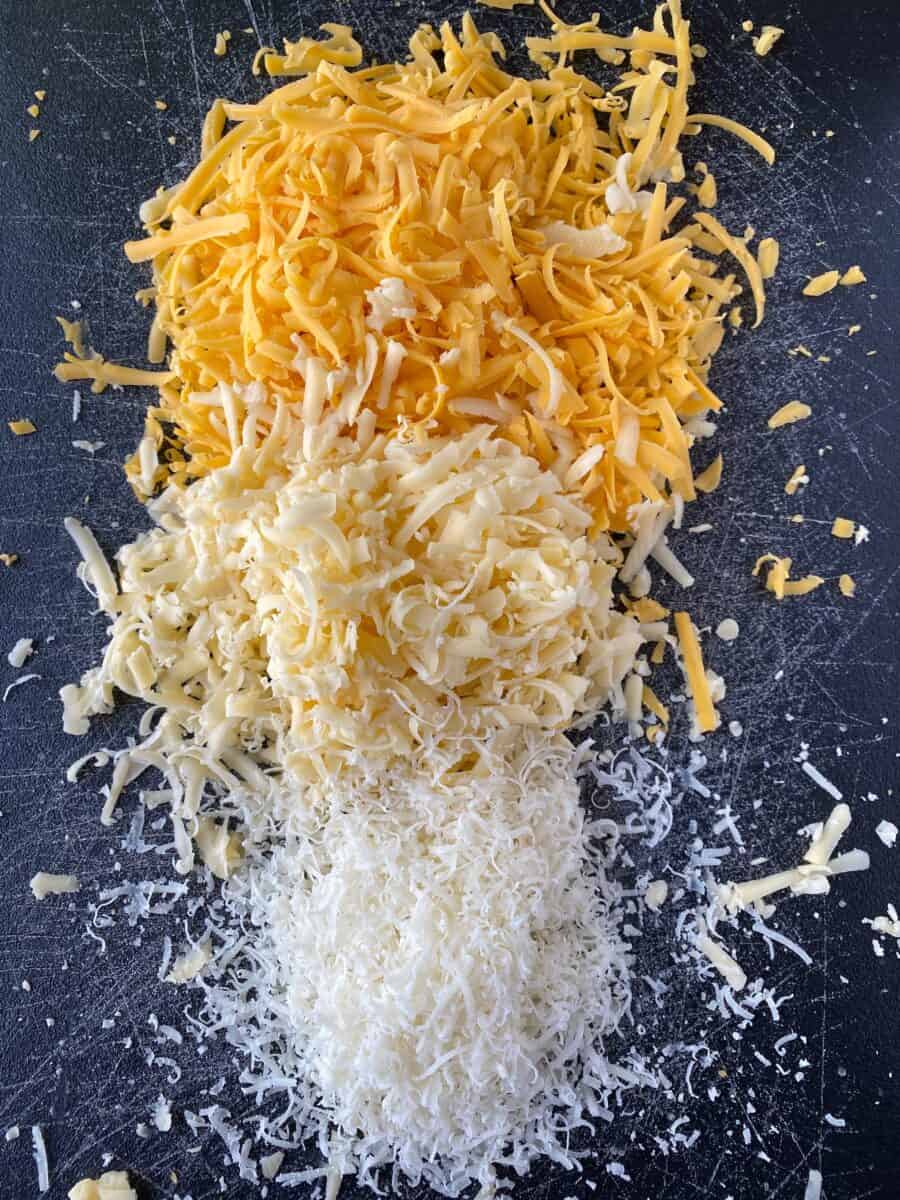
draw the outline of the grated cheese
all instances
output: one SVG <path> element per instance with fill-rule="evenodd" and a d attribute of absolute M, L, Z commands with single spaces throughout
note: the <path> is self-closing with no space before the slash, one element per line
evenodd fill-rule
<path fill-rule="evenodd" d="M 774 46 L 784 34 L 784 29 L 776 26 L 768 25 L 763 25 L 759 36 L 752 40 L 755 52 L 760 57 L 767 56 Z"/>
<path fill-rule="evenodd" d="M 856 531 L 856 525 L 855 521 L 841 517 L 836 517 L 833 522 L 831 530 L 832 536 L 841 539 L 849 539 L 853 538 Z"/>
<path fill-rule="evenodd" d="M 854 265 L 847 269 L 840 278 L 839 283 L 844 286 L 851 286 L 860 284 L 866 282 L 866 276 L 858 265 Z"/>
<path fill-rule="evenodd" d="M 77 876 L 69 874 L 54 874 L 41 871 L 34 875 L 30 882 L 30 887 L 35 900 L 42 901 L 49 895 L 56 895 L 74 893 L 80 890 L 80 882 Z"/>
<path fill-rule="evenodd" d="M 325 40 L 305 38 L 259 56 L 269 74 L 298 76 L 252 105 L 217 101 L 206 120 L 201 160 L 186 179 L 158 192 L 141 210 L 147 236 L 125 247 L 130 260 L 153 262 L 153 284 L 141 296 L 156 309 L 148 358 L 160 363 L 170 343 L 170 370 L 141 371 L 70 353 L 56 371 L 61 380 L 91 379 L 93 387 L 157 385 L 161 403 L 149 413 L 146 434 L 160 448 L 164 422 L 174 433 L 153 483 L 184 483 L 227 463 L 232 439 L 205 397 L 220 386 L 266 384 L 286 405 L 276 439 L 290 439 L 305 384 L 298 357 L 322 359 L 333 374 L 335 405 L 351 390 L 357 399 L 343 411 L 373 410 L 376 430 L 391 430 L 399 420 L 457 434 L 490 417 L 504 436 L 548 466 L 557 459 L 564 470 L 598 445 L 605 449 L 578 483 L 599 528 L 625 532 L 629 507 L 669 491 L 687 501 L 694 497 L 688 424 L 721 406 L 707 384 L 710 362 L 722 339 L 721 312 L 739 290 L 733 277 L 699 254 L 712 240 L 735 255 L 750 277 L 759 321 L 764 309 L 762 280 L 753 255 L 706 212 L 677 232 L 671 227 L 682 203 L 667 188 L 684 177 L 679 137 L 713 124 L 749 141 L 771 162 L 772 147 L 733 120 L 687 111 L 693 61 L 688 24 L 672 5 L 665 35 L 661 7 L 654 26 L 622 38 L 601 31 L 598 17 L 575 27 L 555 19 L 550 37 L 528 39 L 529 54 L 550 74 L 530 81 L 504 71 L 501 43 L 464 16 L 461 29 L 421 27 L 410 41 L 410 62 L 362 68 L 362 49 L 347 26 L 325 25 Z M 399 350 L 388 356 L 384 326 L 368 321 L 376 346 L 362 352 L 371 294 L 386 280 L 397 280 L 414 298 L 402 325 L 390 330 Z M 568 66 L 570 52 L 591 51 L 618 64 L 625 48 L 639 52 L 616 90 L 609 93 Z M 146 482 L 136 457 L 128 468 L 134 487 L 146 495 Z M 271 434 L 271 408 L 256 425 L 257 446 Z M 462 352 L 454 366 L 438 361 L 455 348 Z M 356 382 L 371 362 L 371 387 Z M 637 363 L 655 363 L 650 380 Z"/>
<path fill-rule="evenodd" d="M 9 428 L 15 436 L 26 436 L 37 432 L 36 427 L 30 419 L 24 418 L 7 422 Z"/>
<path fill-rule="evenodd" d="M 752 571 L 753 577 L 758 577 L 764 565 L 771 564 L 766 574 L 765 587 L 780 601 L 789 596 L 802 596 L 816 589 L 825 582 L 824 578 L 816 575 L 808 575 L 796 580 L 789 579 L 793 560 L 788 557 L 781 557 L 771 554 L 764 554 L 757 559 Z"/>
<path fill-rule="evenodd" d="M 785 493 L 792 496 L 797 492 L 800 487 L 809 483 L 810 478 L 806 471 L 805 466 L 801 465 L 794 469 L 791 476 L 785 485 Z"/>
<path fill-rule="evenodd" d="M 7 660 L 10 665 L 16 669 L 21 668 L 33 652 L 34 643 L 32 638 L 19 638 L 7 656 Z"/>
<path fill-rule="evenodd" d="M 697 632 L 687 612 L 677 612 L 674 619 L 684 663 L 684 670 L 695 708 L 698 727 L 701 733 L 711 732 L 717 728 L 721 720 L 713 705 L 709 683 L 703 661 Z"/>
<path fill-rule="evenodd" d="M 807 419 L 813 414 L 810 406 L 802 402 L 792 401 L 784 405 L 769 417 L 767 422 L 768 428 L 772 430 Z"/>
<path fill-rule="evenodd" d="M 778 266 L 780 254 L 780 246 L 776 239 L 769 237 L 760 241 L 757 253 L 757 259 L 762 277 L 766 280 L 771 279 L 775 274 Z"/>
<path fill-rule="evenodd" d="M 110 1171 L 102 1174 L 97 1180 L 86 1178 L 81 1180 L 68 1191 L 68 1200 L 138 1200 L 138 1196 L 130 1184 L 127 1172 L 121 1171 Z"/>
<path fill-rule="evenodd" d="M 810 279 L 803 289 L 803 294 L 812 297 L 819 297 L 833 290 L 838 283 L 840 278 L 840 273 L 836 270 L 830 270 Z"/>
<path fill-rule="evenodd" d="M 850 598 L 855 595 L 856 588 L 856 584 L 852 577 L 848 574 L 842 574 L 839 578 L 838 583 L 839 589 L 845 597 Z"/>
<path fill-rule="evenodd" d="M 39 1125 L 32 1125 L 31 1134 L 33 1153 L 37 1171 L 37 1189 L 40 1194 L 46 1193 L 50 1188 L 49 1165 L 46 1144 L 42 1130 Z"/>

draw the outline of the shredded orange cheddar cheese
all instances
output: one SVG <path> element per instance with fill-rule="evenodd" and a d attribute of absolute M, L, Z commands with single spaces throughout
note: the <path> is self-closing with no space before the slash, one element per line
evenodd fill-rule
<path fill-rule="evenodd" d="M 242 419 L 241 389 L 262 384 L 271 407 L 256 436 L 283 440 L 302 408 L 306 365 L 329 379 L 327 404 L 337 408 L 348 377 L 368 379 L 351 420 L 367 408 L 380 429 L 431 422 L 454 433 L 490 419 L 501 433 L 545 464 L 562 457 L 601 529 L 626 530 L 635 503 L 695 495 L 688 424 L 721 406 L 708 384 L 709 365 L 723 338 L 723 319 L 741 287 L 715 258 L 723 248 L 736 258 L 750 279 L 759 323 L 766 305 L 759 266 L 745 245 L 705 211 L 677 230 L 683 199 L 670 195 L 667 181 L 684 179 L 679 138 L 706 125 L 728 129 L 774 161 L 770 144 L 729 119 L 688 112 L 693 55 L 679 0 L 659 7 L 652 28 L 621 36 L 602 31 L 597 17 L 574 26 L 555 19 L 550 36 L 526 39 L 529 52 L 546 76 L 525 80 L 503 69 L 503 44 L 465 15 L 460 29 L 420 27 L 411 39 L 409 62 L 362 67 L 362 50 L 348 26 L 324 25 L 325 40 L 305 38 L 259 55 L 270 75 L 298 77 L 252 105 L 217 101 L 204 121 L 201 160 L 186 179 L 160 192 L 141 209 L 146 236 L 125 246 L 132 262 L 153 261 L 153 285 L 143 293 L 155 307 L 149 360 L 162 363 L 170 346 L 168 372 L 134 371 L 68 355 L 58 378 L 158 385 L 161 402 L 149 413 L 147 434 L 159 445 L 166 427 L 165 475 L 181 484 L 227 462 L 232 447 L 216 388 L 234 385 L 235 420 Z M 574 71 L 571 57 L 582 50 L 627 67 L 611 90 Z M 403 317 L 377 326 L 372 296 L 389 283 L 412 297 Z M 141 479 L 136 459 L 129 478 Z"/>
<path fill-rule="evenodd" d="M 786 597 L 805 595 L 819 587 L 825 582 L 824 578 L 817 575 L 808 575 L 796 580 L 789 579 L 793 560 L 788 557 L 781 557 L 771 554 L 765 554 L 756 561 L 752 572 L 753 576 L 759 576 L 764 565 L 771 563 L 765 581 L 766 588 L 774 594 L 776 599 L 780 601 Z"/>
<path fill-rule="evenodd" d="M 695 708 L 698 728 L 702 733 L 711 732 L 718 727 L 719 717 L 713 704 L 696 630 L 688 613 L 678 611 L 675 615 L 675 624 L 684 663 L 685 673 Z"/>
<path fill-rule="evenodd" d="M 839 589 L 844 597 L 851 598 L 854 596 L 856 589 L 856 584 L 852 577 L 848 574 L 842 574 L 839 578 L 838 583 Z"/>
<path fill-rule="evenodd" d="M 780 408 L 768 418 L 767 424 L 769 429 L 774 430 L 793 423 L 809 418 L 812 413 L 811 407 L 803 402 L 791 401 Z"/>
<path fill-rule="evenodd" d="M 831 531 L 833 536 L 840 539 L 849 539 L 853 537 L 856 530 L 856 524 L 853 520 L 841 517 L 835 517 Z"/>
<path fill-rule="evenodd" d="M 18 419 L 7 422 L 9 428 L 14 435 L 19 436 L 26 436 L 36 432 L 36 427 L 30 419 L 26 418 L 22 419 Z"/>
<path fill-rule="evenodd" d="M 803 289 L 803 294 L 812 297 L 818 297 L 832 291 L 839 281 L 840 277 L 840 273 L 836 270 L 830 270 L 810 279 Z"/>

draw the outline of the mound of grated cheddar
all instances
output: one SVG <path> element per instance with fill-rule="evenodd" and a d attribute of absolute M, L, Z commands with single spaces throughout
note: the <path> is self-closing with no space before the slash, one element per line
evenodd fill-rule
<path fill-rule="evenodd" d="M 550 36 L 528 39 L 529 54 L 545 74 L 526 80 L 504 70 L 504 47 L 495 34 L 481 34 L 467 13 L 459 31 L 422 25 L 410 40 L 408 62 L 366 67 L 348 27 L 330 25 L 323 43 L 307 38 L 262 57 L 270 74 L 301 76 L 251 105 L 217 101 L 205 120 L 200 161 L 188 178 L 160 191 L 141 208 L 147 236 L 124 247 L 132 262 L 152 262 L 153 283 L 138 296 L 156 307 L 148 356 L 167 370 L 136 372 L 72 352 L 57 369 L 58 378 L 117 384 L 157 382 L 161 401 L 149 414 L 146 444 L 161 452 L 148 473 L 148 450 L 129 465 L 139 491 L 204 475 L 229 461 L 229 430 L 221 412 L 203 398 L 221 384 L 263 382 L 289 414 L 301 412 L 305 361 L 320 360 L 331 380 L 324 407 L 343 411 L 348 426 L 369 409 L 379 429 L 430 422 L 455 435 L 483 421 L 545 465 L 559 460 L 569 467 L 599 529 L 625 530 L 631 504 L 694 495 L 693 426 L 720 403 L 707 384 L 710 362 L 723 337 L 723 315 L 741 288 L 717 258 L 725 251 L 749 277 L 759 323 L 765 310 L 762 276 L 754 254 L 706 211 L 684 220 L 684 198 L 670 196 L 668 184 L 685 179 L 680 138 L 710 124 L 732 129 L 772 162 L 772 147 L 733 121 L 688 111 L 694 59 L 679 0 L 658 7 L 652 28 L 617 37 L 601 30 L 598 18 L 573 26 L 554 18 Z M 615 85 L 606 89 L 574 69 L 571 59 L 581 51 L 623 69 Z M 369 383 L 348 407 L 344 391 L 361 373 Z M 260 442 L 273 433 L 263 422 L 255 433 Z"/>

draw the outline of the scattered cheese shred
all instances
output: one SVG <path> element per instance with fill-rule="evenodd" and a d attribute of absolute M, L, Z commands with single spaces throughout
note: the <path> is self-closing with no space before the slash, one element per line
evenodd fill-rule
<path fill-rule="evenodd" d="M 30 887 L 35 900 L 40 901 L 44 900 L 47 896 L 74 893 L 80 890 L 80 882 L 76 875 L 68 874 L 58 874 L 43 872 L 39 872 L 30 880 Z"/>
<path fill-rule="evenodd" d="M 798 401 L 791 401 L 780 408 L 768 418 L 767 424 L 769 429 L 774 430 L 809 418 L 812 414 L 812 408 L 805 403 Z"/>
<path fill-rule="evenodd" d="M 719 717 L 713 705 L 709 686 L 696 630 L 687 612 L 677 612 L 674 619 L 683 658 L 686 676 L 695 707 L 698 727 L 701 733 L 711 732 L 719 726 Z"/>
<path fill-rule="evenodd" d="M 757 254 L 757 260 L 763 279 L 767 280 L 772 278 L 775 274 L 778 266 L 780 255 L 780 246 L 776 239 L 769 237 L 760 241 Z"/>
<path fill-rule="evenodd" d="M 844 286 L 851 286 L 860 284 L 866 282 L 866 276 L 858 265 L 854 265 L 847 269 L 840 278 L 839 283 Z"/>
<path fill-rule="evenodd" d="M 40 129 L 33 128 L 29 130 L 28 134 L 28 138 L 29 142 L 33 142 L 39 137 L 41 133 Z"/>
<path fill-rule="evenodd" d="M 166 101 L 158 98 L 154 100 L 154 104 L 157 110 L 163 112 L 168 109 L 168 105 Z"/>
<path fill-rule="evenodd" d="M 721 481 L 723 466 L 723 458 L 720 453 L 694 480 L 694 485 L 697 490 L 706 493 L 715 492 Z"/>
<path fill-rule="evenodd" d="M 763 25 L 759 36 L 753 39 L 753 44 L 755 52 L 758 56 L 763 57 L 767 55 L 784 34 L 784 29 L 776 26 L 768 25 Z"/>
<path fill-rule="evenodd" d="M 38 104 L 30 104 L 26 110 L 30 116 L 36 119 L 40 114 L 40 109 Z"/>
<path fill-rule="evenodd" d="M 796 580 L 789 579 L 793 560 L 788 557 L 780 557 L 767 553 L 757 560 L 752 571 L 754 577 L 759 576 L 764 565 L 771 564 L 766 576 L 765 586 L 779 600 L 792 596 L 799 596 L 807 594 L 822 585 L 826 581 L 821 576 L 809 575 Z"/>
<path fill-rule="evenodd" d="M 810 279 L 803 289 L 803 294 L 812 297 L 819 297 L 833 290 L 838 284 L 840 277 L 840 273 L 836 270 L 830 270 Z"/>
<path fill-rule="evenodd" d="M 850 519 L 841 517 L 836 517 L 833 522 L 831 530 L 832 536 L 841 539 L 850 539 L 854 537 L 856 530 L 856 522 Z"/>
<path fill-rule="evenodd" d="M 137 1194 L 131 1186 L 126 1171 L 110 1171 L 104 1173 L 96 1180 L 88 1178 L 83 1179 L 74 1185 L 68 1192 L 68 1200 L 138 1200 Z"/>
<path fill-rule="evenodd" d="M 0 553 L 0 562 L 5 567 L 10 567 L 18 561 L 19 557 L 16 553 L 4 553 Z"/>
<path fill-rule="evenodd" d="M 809 483 L 809 478 L 805 466 L 800 465 L 793 470 L 791 476 L 785 485 L 784 490 L 786 494 L 793 496 L 801 486 Z"/>
<path fill-rule="evenodd" d="M 229 29 L 216 33 L 213 52 L 218 57 L 224 57 L 227 52 L 229 43 L 232 35 Z"/>
<path fill-rule="evenodd" d="M 26 436 L 34 433 L 37 431 L 36 427 L 29 418 L 11 420 L 7 423 L 10 430 L 17 436 Z"/>
<path fill-rule="evenodd" d="M 843 574 L 839 576 L 838 585 L 842 595 L 848 598 L 852 598 L 855 594 L 856 590 L 856 584 L 853 578 L 848 574 Z"/>

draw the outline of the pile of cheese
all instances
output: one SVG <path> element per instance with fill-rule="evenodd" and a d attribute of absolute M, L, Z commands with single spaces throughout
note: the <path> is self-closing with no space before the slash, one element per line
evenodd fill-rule
<path fill-rule="evenodd" d="M 196 819 L 202 778 L 255 780 L 262 769 L 289 772 L 295 779 L 332 780 L 343 770 L 525 727 L 561 732 L 608 702 L 623 709 L 622 683 L 644 638 L 637 620 L 612 608 L 612 586 L 617 554 L 606 535 L 588 536 L 590 517 L 580 499 L 514 445 L 481 424 L 460 437 L 428 436 L 419 430 L 360 441 L 341 438 L 311 458 L 271 458 L 248 437 L 228 463 L 186 489 L 171 488 L 150 506 L 158 526 L 120 550 L 118 585 L 86 528 L 71 520 L 69 526 L 84 552 L 83 576 L 112 620 L 104 661 L 62 692 L 67 732 L 86 733 L 91 715 L 111 710 L 116 688 L 156 708 L 150 740 L 119 764 L 119 784 L 138 763 L 167 765 L 176 813 Z M 108 817 L 119 789 L 107 801 Z"/>
<path fill-rule="evenodd" d="M 232 438 L 226 417 L 203 397 L 218 385 L 264 383 L 292 412 L 301 410 L 304 380 L 297 345 L 336 374 L 353 374 L 371 362 L 376 377 L 365 399 L 380 429 L 431 422 L 456 435 L 488 419 L 502 435 L 547 466 L 558 457 L 581 465 L 575 480 L 601 529 L 624 530 L 636 502 L 695 497 L 691 425 L 720 406 L 706 379 L 739 283 L 718 261 L 725 251 L 750 279 L 758 322 L 764 312 L 763 273 L 748 246 L 704 210 L 675 228 L 686 202 L 667 187 L 686 178 L 679 140 L 715 123 L 734 131 L 772 162 L 772 147 L 735 122 L 688 111 L 695 53 L 678 0 L 659 6 L 651 28 L 620 36 L 601 31 L 597 15 L 575 27 L 556 20 L 548 37 L 529 39 L 529 53 L 545 74 L 526 80 L 503 69 L 504 46 L 465 15 L 460 29 L 420 27 L 410 40 L 408 62 L 361 67 L 362 50 L 346 27 L 329 26 L 323 43 L 307 38 L 263 59 L 271 74 L 302 76 L 249 105 L 216 100 L 204 124 L 200 162 L 186 179 L 162 189 L 141 210 L 147 237 L 125 245 L 132 262 L 152 261 L 154 282 L 138 295 L 156 307 L 148 357 L 168 369 L 136 372 L 75 351 L 58 367 L 58 378 L 106 384 L 157 383 L 161 403 L 149 413 L 147 435 L 159 458 L 135 457 L 129 471 L 139 491 L 205 474 L 229 461 Z M 611 89 L 574 70 L 570 59 L 581 50 L 623 69 Z M 716 202 L 708 172 L 694 189 L 701 207 Z M 324 403 L 329 411 L 341 406 L 336 384 Z M 261 421 L 255 437 L 271 438 L 272 427 Z M 367 345 L 370 335 L 380 352 L 373 360 Z"/>
<path fill-rule="evenodd" d="M 415 772 L 398 763 L 388 771 L 345 776 L 329 800 L 307 788 L 302 803 L 288 793 L 264 807 L 249 797 L 243 817 L 246 829 L 258 832 L 247 865 L 225 890 L 235 924 L 259 932 L 239 955 L 227 938 L 208 972 L 206 1022 L 249 1056 L 244 1085 L 273 1100 L 281 1121 L 316 1137 L 331 1167 L 377 1187 L 383 1169 L 414 1187 L 423 1181 L 446 1195 L 458 1195 L 473 1181 L 489 1187 L 501 1163 L 523 1174 L 534 1159 L 546 1155 L 572 1168 L 578 1159 L 569 1137 L 587 1114 L 610 1109 L 612 1095 L 634 1078 L 610 1044 L 630 1006 L 630 953 L 621 936 L 617 886 L 598 868 L 597 835 L 579 802 L 578 753 L 565 738 L 532 733 L 521 736 L 513 753 L 494 739 L 482 748 L 481 772 L 460 773 L 451 754 L 436 753 Z M 284 838 L 272 851 L 265 824 L 275 810 Z"/>

